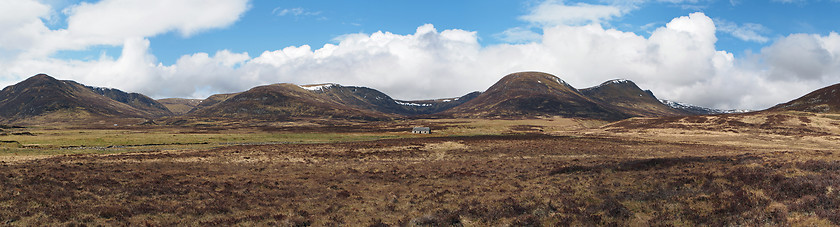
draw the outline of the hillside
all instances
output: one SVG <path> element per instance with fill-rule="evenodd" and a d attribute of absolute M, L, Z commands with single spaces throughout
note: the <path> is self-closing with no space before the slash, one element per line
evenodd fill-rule
<path fill-rule="evenodd" d="M 692 113 L 668 106 L 659 101 L 650 91 L 642 90 L 633 82 L 629 80 L 610 80 L 596 86 L 580 90 L 580 92 L 588 97 L 610 105 L 629 115 L 653 117 L 666 116 L 670 116 L 691 115 Z"/>
<path fill-rule="evenodd" d="M 408 114 L 403 110 L 401 105 L 397 104 L 391 97 L 377 90 L 365 87 L 347 86 L 343 86 L 338 84 L 329 83 L 325 84 L 301 85 L 300 87 L 325 99 L 350 107 L 392 114 Z"/>
<path fill-rule="evenodd" d="M 217 94 L 212 95 L 205 99 L 200 101 L 191 112 L 200 109 L 204 108 L 209 107 L 222 102 L 241 93 L 241 92 L 237 93 Z"/>
<path fill-rule="evenodd" d="M 162 99 L 156 100 L 170 110 L 173 114 L 178 115 L 182 115 L 187 113 L 195 108 L 203 101 L 200 99 L 195 99 L 173 98 L 165 98 L 167 99 Z"/>
<path fill-rule="evenodd" d="M 326 97 L 306 90 L 294 84 L 273 84 L 271 85 L 259 86 L 244 92 L 236 94 L 208 107 L 198 108 L 191 112 L 186 116 L 199 117 L 243 119 L 251 119 L 281 121 L 291 120 L 297 118 L 319 118 L 330 119 L 334 118 L 347 119 L 378 120 L 390 119 L 394 116 L 379 112 L 351 107 L 332 100 Z"/>
<path fill-rule="evenodd" d="M 0 91 L 0 118 L 5 122 L 13 122 L 24 121 L 35 124 L 46 122 L 84 121 L 105 118 L 151 118 L 157 116 L 162 112 L 135 108 L 129 105 L 99 94 L 81 84 L 71 81 L 61 81 L 44 74 L 38 74 L 14 85 L 9 86 Z"/>
<path fill-rule="evenodd" d="M 801 97 L 786 103 L 780 104 L 770 108 L 767 110 L 774 111 L 783 111 L 788 110 L 821 113 L 840 113 L 840 84 L 833 84 L 835 85 L 828 86 L 809 93 Z"/>
<path fill-rule="evenodd" d="M 395 100 L 401 105 L 403 105 L 403 108 L 417 115 L 427 115 L 439 113 L 455 107 L 467 102 L 479 96 L 482 93 L 477 91 L 466 94 L 460 97 L 452 98 L 437 99 L 425 100 Z"/>
<path fill-rule="evenodd" d="M 594 87 L 578 90 L 555 76 L 539 72 L 520 72 L 505 76 L 484 92 L 474 92 L 460 97 L 423 100 L 397 100 L 375 89 L 357 86 L 344 86 L 332 83 L 308 85 L 278 84 L 257 87 L 245 92 L 213 95 L 203 100 L 181 99 L 177 98 L 154 100 L 142 94 L 125 92 L 115 89 L 86 86 L 72 81 L 60 81 L 45 75 L 38 75 L 5 90 L 4 104 L 10 106 L 0 111 L 0 117 L 9 121 L 19 120 L 58 110 L 70 111 L 75 118 L 88 116 L 105 117 L 135 117 L 147 119 L 178 115 L 219 118 L 271 120 L 288 120 L 292 118 L 356 119 L 429 118 L 529 118 L 554 116 L 597 119 L 611 121 L 624 119 L 636 116 L 651 117 L 692 115 L 698 113 L 662 104 L 650 91 L 641 90 L 632 80 L 613 80 Z M 35 97 L 39 98 L 35 102 L 23 101 Z"/>
<path fill-rule="evenodd" d="M 137 93 L 128 93 L 118 89 L 86 86 L 94 92 L 119 102 L 126 104 L 135 108 L 149 113 L 151 117 L 160 117 L 173 115 L 173 113 L 163 104 L 145 95 Z"/>
<path fill-rule="evenodd" d="M 478 93 L 471 93 L 461 97 L 445 99 L 411 101 L 401 100 L 395 100 L 389 96 L 377 90 L 365 87 L 351 86 L 345 86 L 330 83 L 330 84 L 301 85 L 300 87 L 316 94 L 321 95 L 328 99 L 344 105 L 361 109 L 378 111 L 384 113 L 411 116 L 437 113 L 451 108 L 470 100 L 475 97 Z"/>
<path fill-rule="evenodd" d="M 743 113 L 752 112 L 752 110 L 742 109 L 718 109 L 698 106 L 690 104 L 661 99 L 660 102 L 672 108 L 684 111 L 696 115 L 707 115 L 722 114 L 739 113 Z"/>
<path fill-rule="evenodd" d="M 445 116 L 476 118 L 496 118 L 550 116 L 555 116 L 616 120 L 627 118 L 632 116 L 600 102 L 587 97 L 577 90 L 557 77 L 549 74 L 537 72 L 521 72 L 507 75 L 483 93 L 463 104 L 441 113 Z"/>

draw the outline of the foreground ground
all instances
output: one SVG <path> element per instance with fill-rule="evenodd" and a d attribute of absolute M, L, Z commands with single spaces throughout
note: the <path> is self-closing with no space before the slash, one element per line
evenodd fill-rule
<path fill-rule="evenodd" d="M 690 128 L 670 128 L 635 130 L 630 127 L 560 130 L 540 125 L 564 125 L 553 119 L 542 122 L 464 122 L 449 126 L 444 137 L 421 137 L 385 132 L 379 133 L 390 139 L 355 137 L 322 143 L 248 145 L 143 151 L 113 152 L 109 154 L 44 155 L 32 160 L 2 161 L 0 168 L 0 225 L 128 224 L 133 225 L 212 225 L 351 226 L 386 225 L 482 226 L 493 225 L 679 225 L 840 225 L 840 146 L 834 134 L 806 134 L 788 135 L 763 131 L 737 132 Z M 489 125 L 477 129 L 470 124 Z"/>

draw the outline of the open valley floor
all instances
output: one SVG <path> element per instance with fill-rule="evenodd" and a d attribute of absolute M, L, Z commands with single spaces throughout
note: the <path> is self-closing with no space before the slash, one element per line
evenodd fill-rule
<path fill-rule="evenodd" d="M 175 225 L 386 226 L 607 225 L 672 225 L 681 226 L 733 224 L 840 225 L 840 144 L 831 130 L 801 134 L 781 133 L 785 125 L 805 127 L 793 117 L 778 122 L 778 116 L 764 117 L 775 127 L 749 128 L 749 117 L 722 116 L 746 124 L 729 130 L 703 128 L 697 121 L 674 120 L 669 127 L 638 129 L 627 121 L 611 124 L 562 118 L 519 120 L 421 120 L 410 122 L 371 123 L 354 127 L 380 131 L 330 130 L 328 126 L 190 130 L 161 127 L 141 131 L 160 142 L 162 137 L 183 138 L 141 149 L 130 145 L 147 143 L 138 129 L 113 129 L 128 135 L 104 141 L 69 141 L 75 147 L 91 146 L 98 149 L 57 149 L 40 140 L 42 147 L 24 142 L 16 148 L 5 148 L 0 173 L 0 225 Z M 53 129 L 21 128 L 6 130 L 7 136 L 37 141 L 39 137 L 63 141 L 61 134 L 114 133 L 105 129 Z M 409 134 L 404 126 L 413 124 L 434 125 L 442 130 L 430 135 Z M 809 120 L 830 124 L 836 120 L 826 116 L 809 116 Z M 105 145 L 122 140 L 120 147 Z"/>

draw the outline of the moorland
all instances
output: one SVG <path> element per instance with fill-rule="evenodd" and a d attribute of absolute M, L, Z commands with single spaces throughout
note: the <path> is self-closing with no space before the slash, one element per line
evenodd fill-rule
<path fill-rule="evenodd" d="M 200 102 L 167 100 L 185 109 L 166 111 L 142 96 L 132 96 L 113 91 L 97 96 L 81 85 L 39 78 L 28 85 L 3 89 L 0 105 L 32 105 L 15 97 L 89 98 L 90 102 L 43 102 L 44 111 L 33 111 L 28 107 L 5 112 L 0 138 L 0 225 L 151 225 L 392 226 L 533 226 L 628 225 L 632 226 L 761 225 L 821 226 L 840 224 L 840 117 L 829 88 L 766 110 L 745 113 L 699 114 L 662 105 L 652 94 L 624 81 L 611 81 L 600 86 L 578 90 L 551 76 L 528 73 L 507 77 L 486 91 L 449 99 L 414 101 L 363 99 L 352 91 L 364 91 L 366 97 L 375 97 L 375 91 L 337 85 L 315 86 L 270 85 L 235 94 L 219 95 Z M 26 92 L 57 90 L 74 95 L 30 95 Z M 413 126 L 430 126 L 433 134 L 411 134 Z M 453 103 L 435 110 L 423 109 L 424 104 Z"/>

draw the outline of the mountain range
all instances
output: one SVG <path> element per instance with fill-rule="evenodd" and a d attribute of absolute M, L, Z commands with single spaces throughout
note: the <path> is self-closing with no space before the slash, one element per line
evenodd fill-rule
<path fill-rule="evenodd" d="M 473 92 L 459 97 L 425 100 L 397 100 L 377 90 L 371 88 L 328 83 L 324 84 L 300 85 L 284 83 L 259 86 L 243 92 L 213 95 L 204 100 L 175 98 L 156 100 L 142 94 L 125 92 L 117 89 L 88 86 L 70 80 L 59 80 L 44 74 L 36 75 L 0 91 L 0 123 L 32 124 L 70 121 L 81 122 L 106 119 L 130 119 L 147 120 L 165 118 L 222 119 L 274 121 L 289 121 L 304 118 L 364 120 L 369 121 L 411 118 L 527 118 L 555 116 L 613 121 L 636 117 L 664 117 L 724 113 L 716 110 L 657 99 L 650 90 L 643 90 L 630 80 L 611 80 L 590 88 L 577 89 L 552 74 L 538 72 L 520 72 L 507 75 L 483 92 Z M 840 102 L 836 95 L 840 85 L 834 85 L 813 92 L 799 99 L 774 107 L 769 110 L 790 110 L 820 112 L 840 112 Z"/>
<path fill-rule="evenodd" d="M 0 91 L 0 122 L 49 122 L 70 121 L 113 118 L 155 118 L 174 114 L 157 101 L 141 94 L 133 93 L 127 93 L 114 89 L 105 89 L 90 87 L 68 80 L 58 80 L 44 74 L 38 74 L 14 85 L 9 86 Z"/>
<path fill-rule="evenodd" d="M 523 72 L 507 75 L 484 92 L 473 92 L 460 97 L 443 99 L 411 101 L 394 99 L 378 90 L 364 87 L 346 86 L 331 83 L 310 85 L 276 84 L 256 87 L 245 92 L 212 96 L 188 113 L 186 117 L 212 118 L 255 119 L 276 121 L 289 120 L 296 118 L 328 118 L 370 120 L 386 120 L 409 117 L 418 118 L 511 118 L 556 116 L 613 120 L 619 120 L 636 116 L 664 116 L 685 115 L 690 113 L 669 107 L 661 103 L 648 91 L 643 91 L 630 81 L 619 83 L 611 83 L 582 91 L 571 86 L 555 76 L 549 74 L 536 72 Z"/>
<path fill-rule="evenodd" d="M 742 109 L 718 109 L 699 106 L 694 105 L 685 103 L 677 102 L 668 100 L 660 99 L 660 102 L 673 108 L 678 109 L 691 113 L 695 115 L 709 115 L 720 114 L 741 113 L 752 112 L 752 110 Z"/>

